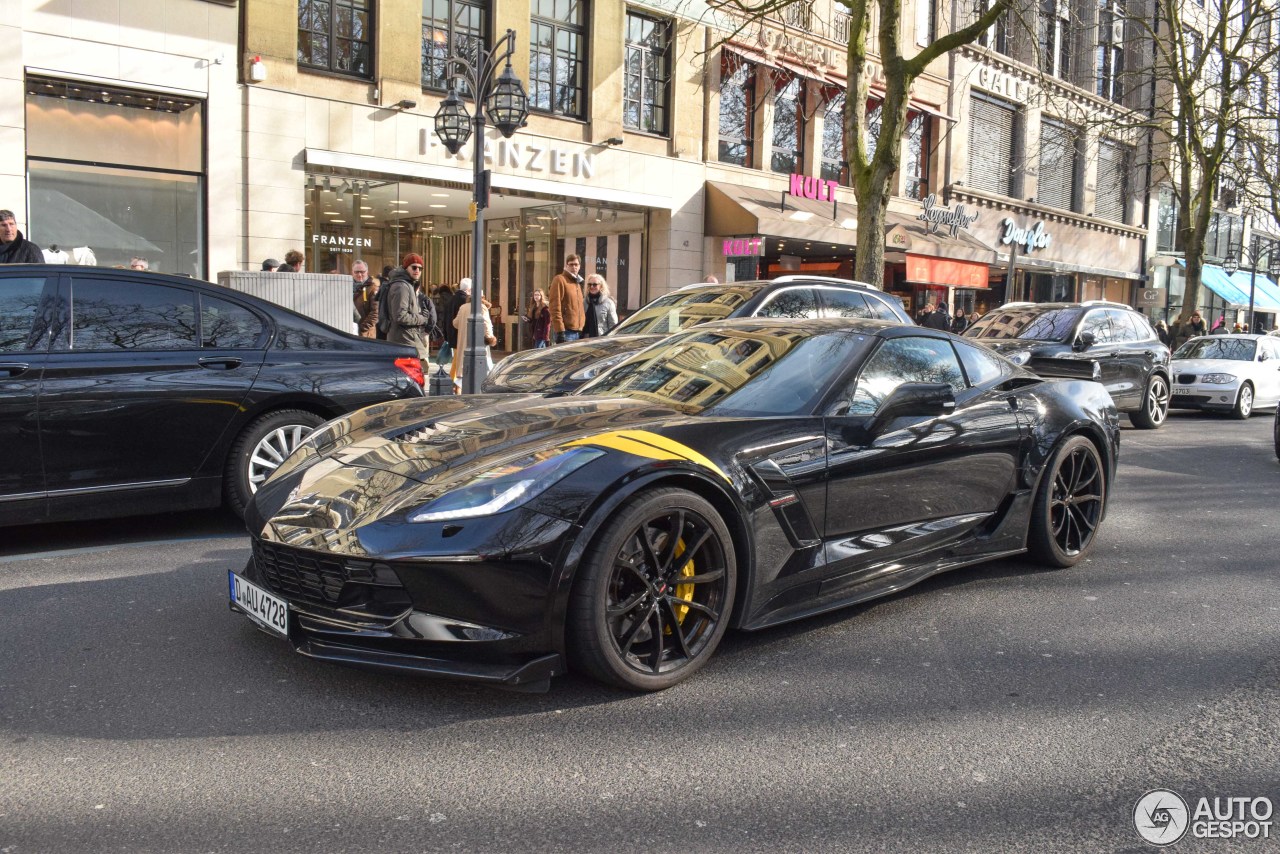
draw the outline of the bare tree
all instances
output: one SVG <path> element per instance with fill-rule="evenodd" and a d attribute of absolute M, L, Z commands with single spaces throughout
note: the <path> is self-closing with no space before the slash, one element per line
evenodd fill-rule
<path fill-rule="evenodd" d="M 968 24 L 951 30 L 909 57 L 905 51 L 914 46 L 903 37 L 904 0 L 834 0 L 849 12 L 846 70 L 847 76 L 844 118 L 844 158 L 855 195 L 858 217 L 855 278 L 879 286 L 883 285 L 885 226 L 893 176 L 901 166 L 901 140 L 907 128 L 911 86 L 937 58 L 974 41 L 1003 15 L 1014 0 L 993 0 L 979 5 Z M 724 0 L 719 7 L 750 23 L 761 23 L 767 18 L 780 18 L 788 7 L 805 4 L 807 0 Z M 873 55 L 870 37 L 873 15 L 878 22 L 875 44 L 884 75 L 883 100 L 879 109 L 879 134 L 868 133 L 867 108 L 871 80 L 866 61 Z"/>

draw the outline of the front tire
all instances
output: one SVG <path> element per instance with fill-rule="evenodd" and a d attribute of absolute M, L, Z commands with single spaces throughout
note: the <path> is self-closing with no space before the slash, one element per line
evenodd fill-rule
<path fill-rule="evenodd" d="M 1251 384 L 1246 382 L 1242 384 L 1235 403 L 1231 413 L 1233 417 L 1239 420 L 1246 420 L 1251 416 L 1254 406 L 1254 392 Z"/>
<path fill-rule="evenodd" d="M 605 683 L 639 692 L 667 689 L 692 675 L 711 657 L 726 631 L 735 596 L 736 564 L 731 535 L 715 508 L 700 496 L 682 489 L 666 488 L 638 493 L 603 527 L 585 554 L 571 593 L 567 618 L 568 654 L 571 666 Z"/>
<path fill-rule="evenodd" d="M 1028 535 L 1028 548 L 1035 560 L 1052 567 L 1063 568 L 1075 565 L 1089 553 L 1104 514 L 1107 499 L 1105 477 L 1101 456 L 1093 443 L 1083 436 L 1072 436 L 1061 445 L 1041 478 L 1033 508 Z"/>
<path fill-rule="evenodd" d="M 1158 429 L 1167 417 L 1170 401 L 1170 392 L 1167 380 L 1161 374 L 1154 374 L 1150 379 L 1140 409 L 1130 414 L 1130 419 L 1134 426 L 1140 429 Z"/>
<path fill-rule="evenodd" d="M 224 474 L 224 492 L 227 505 L 239 516 L 243 516 L 249 502 L 258 488 L 309 434 L 325 420 L 319 416 L 304 410 L 288 409 L 265 414 L 250 422 L 233 443 Z"/>

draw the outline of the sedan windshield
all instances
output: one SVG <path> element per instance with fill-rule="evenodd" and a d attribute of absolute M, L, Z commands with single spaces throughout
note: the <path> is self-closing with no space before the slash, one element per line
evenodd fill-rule
<path fill-rule="evenodd" d="M 1256 343 L 1255 339 L 1211 337 L 1201 337 L 1186 342 L 1172 356 L 1176 359 L 1209 359 L 1253 362 L 1256 355 Z"/>
<path fill-rule="evenodd" d="M 748 285 L 720 285 L 683 289 L 663 296 L 646 305 L 613 330 L 612 334 L 670 334 L 701 323 L 726 318 L 755 295 L 765 285 L 758 283 Z"/>
<path fill-rule="evenodd" d="M 1042 340 L 1064 342 L 1069 341 L 1080 314 L 1080 309 L 1075 307 L 1047 310 L 1031 308 L 1023 309 L 997 309 L 982 317 L 965 335 L 973 338 Z"/>
<path fill-rule="evenodd" d="M 847 368 L 871 338 L 842 331 L 811 335 L 772 328 L 757 330 L 745 328 L 732 330 L 692 331 L 650 348 L 577 392 L 591 396 L 623 396 L 657 403 L 686 412 L 722 416 L 758 416 L 810 414 L 817 399 L 833 379 Z"/>

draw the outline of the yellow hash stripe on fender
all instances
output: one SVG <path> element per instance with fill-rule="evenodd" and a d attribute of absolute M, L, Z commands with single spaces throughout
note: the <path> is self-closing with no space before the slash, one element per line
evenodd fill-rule
<path fill-rule="evenodd" d="M 567 443 L 566 447 L 578 445 L 595 445 L 615 449 L 643 457 L 659 460 L 683 459 L 697 464 L 713 471 L 729 483 L 731 479 L 714 463 L 703 455 L 683 444 L 649 431 L 637 430 L 622 430 L 602 434 L 577 440 Z"/>

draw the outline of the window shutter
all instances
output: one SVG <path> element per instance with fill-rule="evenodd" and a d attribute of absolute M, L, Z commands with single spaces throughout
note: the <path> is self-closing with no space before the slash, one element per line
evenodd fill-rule
<path fill-rule="evenodd" d="M 1129 186 L 1129 148 L 1114 141 L 1105 139 L 1100 142 L 1099 151 L 1095 215 L 1107 219 L 1124 222 Z"/>
<path fill-rule="evenodd" d="M 1073 211 L 1076 165 L 1076 146 L 1069 127 L 1055 122 L 1043 121 L 1041 127 L 1039 186 L 1037 199 L 1041 204 Z"/>
<path fill-rule="evenodd" d="M 1012 172 L 1014 141 L 1014 131 L 1016 111 L 1012 105 L 975 95 L 971 99 L 971 118 L 969 131 L 969 158 L 968 183 L 974 187 L 1008 196 L 1012 195 L 1013 176 Z"/>

